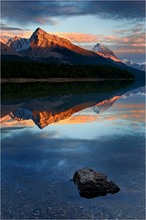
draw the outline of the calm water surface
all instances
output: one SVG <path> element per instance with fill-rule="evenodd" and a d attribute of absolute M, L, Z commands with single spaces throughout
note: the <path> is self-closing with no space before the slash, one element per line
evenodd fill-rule
<path fill-rule="evenodd" d="M 41 103 L 38 112 L 38 107 L 42 100 L 34 103 L 23 103 L 23 112 L 20 104 L 6 102 L 3 106 L 5 115 L 2 118 L 1 139 L 2 147 L 1 151 L 2 155 L 2 219 L 145 219 L 145 171 L 144 167 L 145 159 L 145 135 L 144 124 L 145 120 L 144 116 L 145 112 L 145 94 L 144 87 L 140 87 L 135 90 L 131 90 L 120 93 L 116 92 L 104 97 L 102 94 L 98 94 L 96 103 L 96 97 L 91 101 L 91 95 L 86 99 L 80 96 L 83 101 L 79 104 L 72 100 L 73 106 L 69 104 L 69 97 L 63 97 L 59 100 L 51 101 L 49 113 L 46 111 L 48 99 L 42 105 Z M 75 171 L 84 167 L 88 167 L 105 174 L 120 187 L 120 192 L 113 195 L 110 194 L 92 199 L 87 199 L 80 197 L 79 193 L 74 183 L 70 181 Z M 42 119 L 39 123 L 30 119 L 32 117 L 31 112 L 41 115 Z M 62 102 L 67 103 L 70 105 L 67 110 L 60 107 Z M 11 112 L 14 120 L 5 111 Z M 40 123 L 43 128 L 39 129 Z M 52 123 L 48 121 L 51 117 Z M 15 110 L 19 108 L 19 112 Z"/>

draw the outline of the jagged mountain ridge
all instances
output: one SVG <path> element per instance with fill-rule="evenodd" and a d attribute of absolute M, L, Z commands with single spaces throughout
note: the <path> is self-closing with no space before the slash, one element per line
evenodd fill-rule
<path fill-rule="evenodd" d="M 114 53 L 113 51 L 106 47 L 102 44 L 101 43 L 97 43 L 92 49 L 92 51 L 93 51 L 99 55 L 104 57 L 105 58 L 112 60 L 116 62 L 119 62 L 124 64 L 129 67 L 131 67 L 135 69 L 142 70 L 140 71 L 145 71 L 145 69 L 146 65 L 143 63 L 138 63 L 131 61 L 127 59 L 120 60 Z"/>
<path fill-rule="evenodd" d="M 42 61 L 47 62 L 66 63 L 73 64 L 94 64 L 98 65 L 101 64 L 110 65 L 114 66 L 116 64 L 114 62 L 99 55 L 92 51 L 84 49 L 71 43 L 70 41 L 64 38 L 59 37 L 55 35 L 50 34 L 41 29 L 42 28 L 37 28 L 34 32 L 29 39 L 16 37 L 12 38 L 6 42 L 7 46 L 8 46 L 13 49 L 23 57 L 27 57 L 32 60 Z"/>
<path fill-rule="evenodd" d="M 123 62 L 121 60 L 117 58 L 117 57 L 114 53 L 113 51 L 106 47 L 102 44 L 101 43 L 97 43 L 92 49 L 92 51 L 93 51 L 97 54 L 104 57 L 105 58 L 110 59 L 116 62 Z"/>
<path fill-rule="evenodd" d="M 146 64 L 142 63 L 138 63 L 131 61 L 127 59 L 123 59 L 122 62 L 126 65 L 133 68 L 140 70 L 145 71 L 146 67 Z"/>
<path fill-rule="evenodd" d="M 23 38 L 21 38 L 16 36 L 13 38 L 11 38 L 6 42 L 7 46 L 11 47 L 12 48 L 16 51 L 18 52 L 22 50 L 25 50 L 29 48 L 29 39 Z"/>
<path fill-rule="evenodd" d="M 68 40 L 64 38 L 59 37 L 55 35 L 50 34 L 46 32 L 40 28 L 37 28 L 34 33 L 33 33 L 29 39 L 23 38 L 15 37 L 7 42 L 7 45 L 19 52 L 21 54 L 26 56 L 43 57 L 50 57 L 50 53 L 53 57 L 54 53 L 52 52 L 57 53 L 61 52 L 58 50 L 62 48 L 67 49 L 78 54 L 85 56 L 90 56 L 94 57 L 96 56 L 93 52 L 79 47 L 73 44 Z"/>
<path fill-rule="evenodd" d="M 19 56 L 19 54 L 12 48 L 8 46 L 3 42 L 5 41 L 2 41 L 0 42 L 1 54 L 8 55 L 14 55 Z"/>
<path fill-rule="evenodd" d="M 133 72 L 135 76 L 139 78 L 139 72 L 137 72 L 129 66 L 127 66 L 117 58 L 115 54 L 108 48 L 101 44 L 96 44 L 93 51 L 87 50 L 73 44 L 68 40 L 48 33 L 41 29 L 42 28 L 37 28 L 34 32 L 29 39 L 17 37 L 11 38 L 10 39 L 4 38 L 0 39 L 3 44 L 2 48 L 6 48 L 5 50 L 1 49 L 2 60 L 19 60 L 26 61 L 33 60 L 42 62 L 53 63 L 76 64 L 105 65 L 109 65 L 114 66 L 118 68 L 126 69 Z"/>

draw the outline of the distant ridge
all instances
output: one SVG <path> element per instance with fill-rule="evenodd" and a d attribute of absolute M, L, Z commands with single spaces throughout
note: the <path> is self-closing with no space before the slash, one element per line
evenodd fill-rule
<path fill-rule="evenodd" d="M 126 65 L 133 68 L 143 71 L 145 71 L 146 67 L 146 63 L 139 63 L 131 61 L 127 59 L 123 59 L 122 62 Z"/>

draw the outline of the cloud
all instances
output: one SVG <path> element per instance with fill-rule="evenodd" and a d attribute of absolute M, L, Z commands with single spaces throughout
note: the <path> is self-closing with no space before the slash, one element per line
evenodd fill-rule
<path fill-rule="evenodd" d="M 99 18 L 108 19 L 136 19 L 140 20 L 144 19 L 145 15 L 145 1 L 95 1 L 90 2 L 88 1 L 83 2 L 78 2 L 70 1 L 72 2 L 53 1 L 55 2 L 49 1 L 2 1 L 1 8 L 1 13 L 2 19 L 6 20 L 7 22 L 12 21 L 10 22 L 15 22 L 22 25 L 32 24 L 36 23 L 41 24 L 56 25 L 57 23 L 56 17 L 67 17 L 85 15 L 93 15 Z"/>
<path fill-rule="evenodd" d="M 114 31 L 115 34 L 127 34 L 125 35 L 135 33 L 140 33 L 144 31 L 144 24 L 143 23 L 140 23 L 136 24 L 133 28 L 129 29 L 125 29 L 115 30 Z"/>
<path fill-rule="evenodd" d="M 65 33 L 61 32 L 54 32 L 52 33 L 61 37 L 67 38 L 68 39 L 72 42 L 77 43 L 87 43 L 94 42 L 98 42 L 102 36 L 102 35 L 85 34 L 81 33 L 71 33 L 63 32 Z"/>
<path fill-rule="evenodd" d="M 18 30 L 14 29 L 16 30 L 2 30 L 1 32 L 3 37 L 9 38 L 17 36 L 24 38 L 30 38 L 30 37 L 32 33 L 32 31 L 26 31 Z"/>
<path fill-rule="evenodd" d="M 57 21 L 56 17 L 65 16 L 78 15 L 82 14 L 82 12 L 79 8 L 77 3 L 71 3 L 74 5 L 70 5 L 69 3 L 62 4 L 61 2 L 39 1 L 4 1 L 3 0 L 1 9 L 2 13 L 2 19 L 5 19 L 6 21 L 17 22 L 17 24 L 25 25 L 30 24 L 40 24 L 57 25 L 58 23 L 58 19 Z"/>
<path fill-rule="evenodd" d="M 71 42 L 79 44 L 83 44 L 83 47 L 85 47 L 89 49 L 92 49 L 93 45 L 97 43 L 98 42 L 100 42 L 104 44 L 116 53 L 118 54 L 123 53 L 145 53 L 145 34 L 143 33 L 138 32 L 132 33 L 126 36 L 110 35 L 111 36 L 101 35 L 86 34 L 80 33 L 68 33 L 64 32 L 64 33 L 53 32 L 53 34 L 69 39 Z"/>
<path fill-rule="evenodd" d="M 22 29 L 17 27 L 13 27 L 7 26 L 2 25 L 1 28 L 1 30 L 11 30 L 9 31 L 13 30 L 16 31 L 14 30 L 19 31 L 23 31 L 28 29 Z"/>
<path fill-rule="evenodd" d="M 5 24 L 1 24 L 1 32 L 3 37 L 13 37 L 17 36 L 29 38 L 32 33 L 33 32 L 29 29 L 25 29 L 13 26 L 8 26 Z"/>
<path fill-rule="evenodd" d="M 65 120 L 59 122 L 58 124 L 79 124 L 86 123 L 90 123 L 94 121 L 96 121 L 100 118 L 99 117 L 98 115 L 74 115 L 69 118 Z"/>
<path fill-rule="evenodd" d="M 135 49 L 129 48 L 130 49 L 124 48 L 120 48 L 122 49 L 116 49 L 113 51 L 117 54 L 144 54 L 145 53 L 145 49 L 144 48 L 140 49 L 136 49 L 135 47 Z"/>
<path fill-rule="evenodd" d="M 2 13 L 2 19 L 5 19 L 8 23 L 8 21 L 15 22 L 22 25 L 33 24 L 37 23 L 40 24 L 48 23 L 50 25 L 56 25 L 57 23 L 57 21 L 51 16 L 53 15 L 52 11 L 54 12 L 54 16 L 56 12 L 57 12 L 55 4 L 51 2 L 49 3 L 50 2 L 30 1 L 17 1 L 12 2 L 6 1 L 4 2 L 3 0 L 1 9 Z"/>
<path fill-rule="evenodd" d="M 97 2 L 88 2 L 87 6 L 87 10 L 89 10 L 89 13 L 92 14 L 97 15 L 97 17 L 100 17 L 106 19 L 136 19 L 140 20 L 144 19 L 145 15 L 145 2 L 143 1 L 99 1 Z"/>
<path fill-rule="evenodd" d="M 11 119 L 9 115 L 6 116 L 2 118 L 1 119 L 1 126 L 3 130 L 5 127 L 12 128 L 10 127 L 14 127 L 17 129 L 21 128 L 20 129 L 26 126 L 29 127 L 31 127 L 35 125 L 33 121 L 31 120 L 27 120 L 19 121 L 19 122 L 15 120 Z"/>

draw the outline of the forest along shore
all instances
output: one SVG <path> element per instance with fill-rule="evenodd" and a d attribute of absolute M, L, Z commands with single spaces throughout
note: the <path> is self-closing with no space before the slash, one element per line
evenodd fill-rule
<path fill-rule="evenodd" d="M 93 82 L 108 81 L 117 80 L 115 81 L 120 80 L 133 80 L 133 78 L 127 78 L 129 79 L 123 78 L 119 79 L 115 78 L 111 79 L 99 78 L 46 78 L 48 79 L 44 78 L 42 79 L 30 78 L 1 78 L 0 81 L 2 83 L 19 83 L 36 82 L 54 82 L 52 83 L 56 82 L 60 83 L 65 82 Z"/>

